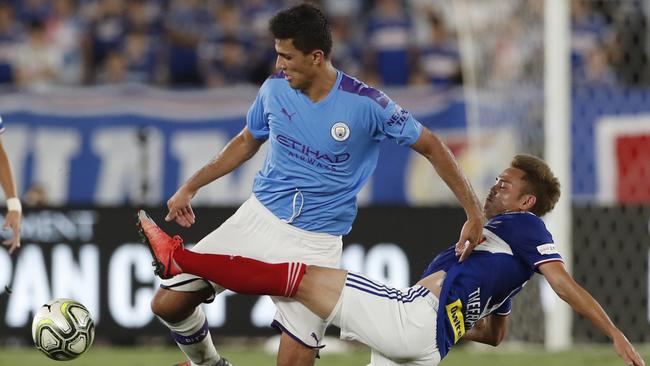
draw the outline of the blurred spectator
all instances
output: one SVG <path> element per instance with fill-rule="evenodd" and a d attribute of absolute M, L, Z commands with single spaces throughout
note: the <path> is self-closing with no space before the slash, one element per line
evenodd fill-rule
<path fill-rule="evenodd" d="M 613 60 L 614 68 L 622 81 L 628 85 L 646 85 L 650 84 L 650 52 L 648 40 L 648 21 L 650 17 L 643 12 L 643 4 L 638 1 L 629 1 L 627 2 L 621 2 L 614 12 L 614 34 L 608 42 L 611 55 Z"/>
<path fill-rule="evenodd" d="M 430 42 L 421 48 L 419 59 L 418 78 L 435 86 L 444 88 L 451 86 L 462 84 L 461 69 L 461 62 L 457 42 L 438 14 L 432 11 L 429 16 L 430 32 Z"/>
<path fill-rule="evenodd" d="M 102 84 L 119 84 L 127 82 L 127 64 L 124 55 L 118 51 L 111 51 L 106 56 L 97 76 L 97 83 Z"/>
<path fill-rule="evenodd" d="M 490 78 L 495 87 L 504 86 L 521 79 L 522 75 L 525 74 L 530 65 L 539 62 L 539 45 L 535 39 L 531 39 L 525 35 L 528 33 L 522 29 L 529 24 L 522 24 L 521 19 L 513 17 L 507 20 L 507 23 L 500 29 L 500 33 L 496 43 L 494 53 Z"/>
<path fill-rule="evenodd" d="M 216 87 L 233 83 L 249 82 L 250 65 L 254 64 L 254 60 L 251 54 L 252 42 L 251 36 L 245 28 L 241 20 L 239 8 L 234 3 L 224 3 L 216 5 L 212 10 L 212 22 L 208 27 L 207 33 L 199 46 L 199 54 L 202 77 L 208 87 Z M 227 75 L 229 69 L 233 75 Z"/>
<path fill-rule="evenodd" d="M 578 85 L 593 87 L 612 87 L 618 85 L 616 76 L 610 64 L 607 53 L 603 47 L 596 47 L 590 51 L 586 58 L 584 66 L 573 75 L 573 82 Z"/>
<path fill-rule="evenodd" d="M 61 68 L 59 76 L 59 81 L 64 84 L 72 85 L 76 85 L 81 82 L 82 74 L 82 61 L 81 42 L 82 34 L 85 30 L 83 20 L 78 16 L 77 0 L 54 0 L 52 13 L 46 22 L 46 26 L 48 37 L 52 43 L 62 53 Z"/>
<path fill-rule="evenodd" d="M 268 23 L 271 18 L 284 4 L 279 0 L 243 0 L 238 2 L 232 1 L 240 10 L 241 18 L 244 19 L 248 29 L 250 30 L 253 41 L 251 60 L 252 65 L 251 72 L 251 81 L 257 84 L 262 84 L 274 70 L 276 57 L 273 40 L 268 29 Z"/>
<path fill-rule="evenodd" d="M 591 8 L 590 2 L 583 0 L 571 0 L 571 30 L 572 34 L 571 41 L 571 59 L 572 69 L 574 73 L 580 73 L 584 74 L 584 68 L 589 54 L 602 43 L 607 31 L 607 27 L 603 18 Z"/>
<path fill-rule="evenodd" d="M 279 8 L 293 4 L 294 0 L 0 0 L 0 84 L 18 84 L 15 67 L 18 45 L 24 51 L 34 39 L 30 24 L 45 23 L 46 37 L 55 47 L 61 58 L 54 82 L 68 85 L 95 84 L 100 73 L 102 82 L 106 81 L 106 66 L 123 63 L 125 70 L 122 82 L 140 82 L 177 87 L 197 87 L 223 85 L 245 81 L 261 84 L 273 70 L 276 55 L 268 29 L 268 20 Z M 469 26 L 474 33 L 490 32 L 490 41 L 476 45 L 476 55 L 488 61 L 476 76 L 478 84 L 487 75 L 498 84 L 516 80 L 539 65 L 542 49 L 543 2 L 532 0 L 511 2 L 473 0 L 468 14 L 454 15 L 461 7 L 444 0 L 311 0 L 324 10 L 330 21 L 335 41 L 332 53 L 333 63 L 344 72 L 362 77 L 371 84 L 404 85 L 416 82 L 448 87 L 461 83 L 460 58 L 453 29 Z M 642 1 L 571 0 L 572 39 L 571 44 L 572 69 L 575 82 L 602 85 L 648 85 L 650 81 L 647 16 L 649 7 Z M 229 62 L 242 54 L 246 62 Z M 499 17 L 491 16 L 490 11 L 499 12 Z M 429 16 L 431 9 L 436 9 L 435 16 Z"/>
<path fill-rule="evenodd" d="M 344 17 L 348 19 L 358 19 L 361 15 L 363 5 L 363 1 L 337 0 L 328 0 L 323 2 L 322 8 L 325 12 L 330 18 L 335 19 Z"/>
<path fill-rule="evenodd" d="M 62 56 L 61 50 L 48 40 L 44 23 L 39 20 L 32 20 L 28 27 L 27 40 L 16 49 L 16 57 L 14 66 L 16 70 L 16 79 L 19 86 L 39 90 L 43 90 L 52 85 L 57 79 L 60 71 Z"/>
<path fill-rule="evenodd" d="M 162 10 L 159 3 L 154 0 L 129 0 L 126 4 L 127 27 L 129 31 L 134 30 L 142 31 L 143 32 L 150 36 L 154 36 L 159 35 L 162 31 Z"/>
<path fill-rule="evenodd" d="M 353 39 L 350 29 L 351 25 L 348 17 L 336 17 L 331 19 L 331 25 L 333 41 L 333 47 L 331 55 L 333 65 L 344 72 L 350 75 L 359 75 L 361 71 L 361 53 L 360 48 L 355 39 Z"/>
<path fill-rule="evenodd" d="M 172 0 L 165 25 L 165 29 L 168 43 L 167 66 L 169 75 L 168 80 L 170 87 L 198 87 L 204 85 L 199 69 L 198 46 L 209 22 L 209 18 L 201 0 Z"/>
<path fill-rule="evenodd" d="M 18 45 L 22 31 L 21 26 L 14 16 L 14 8 L 7 2 L 2 2 L 0 5 L 0 84 L 12 83 L 15 79 L 15 71 L 13 65 L 15 56 L 15 52 Z"/>
<path fill-rule="evenodd" d="M 387 85 L 407 85 L 410 81 L 415 54 L 411 22 L 406 12 L 404 2 L 399 0 L 376 0 L 375 7 L 368 18 L 366 36 L 368 48 L 365 50 L 364 65 L 365 70 L 375 70 L 376 74 L 364 76 L 370 83 L 374 78 L 377 82 Z"/>
<path fill-rule="evenodd" d="M 231 2 L 240 7 L 243 19 L 246 19 L 246 22 L 249 28 L 257 39 L 256 41 L 260 42 L 264 39 L 269 39 L 268 22 L 275 13 L 278 10 L 283 6 L 282 2 L 277 0 L 241 0 L 240 2 Z"/>
<path fill-rule="evenodd" d="M 52 10 L 52 5 L 50 0 L 22 0 L 16 2 L 18 18 L 23 22 L 27 24 L 33 21 L 43 21 L 48 18 Z"/>
<path fill-rule="evenodd" d="M 29 207 L 42 207 L 48 205 L 47 191 L 44 185 L 39 183 L 34 183 L 36 184 L 31 185 L 24 194 L 22 202 L 24 206 Z"/>
<path fill-rule="evenodd" d="M 126 34 L 127 22 L 124 13 L 124 4 L 123 0 L 98 0 L 97 6 L 92 17 L 89 28 L 89 32 L 84 42 L 85 56 L 85 83 L 94 83 L 97 71 L 104 63 L 106 57 L 111 53 L 121 48 Z"/>
<path fill-rule="evenodd" d="M 212 45 L 213 49 L 210 54 L 203 58 L 203 73 L 208 87 L 216 87 L 228 85 L 245 83 L 249 80 L 250 68 L 247 61 L 246 48 L 245 44 L 234 35 L 229 35 L 219 40 L 219 42 Z"/>
<path fill-rule="evenodd" d="M 126 37 L 125 44 L 123 48 L 123 55 L 127 72 L 125 81 L 135 83 L 154 84 L 158 74 L 158 69 L 157 56 L 159 52 L 151 36 L 141 30 L 133 30 L 128 33 Z"/>
<path fill-rule="evenodd" d="M 229 3 L 227 2 L 213 7 L 212 10 L 212 24 L 210 24 L 208 32 L 210 38 L 216 39 L 226 37 L 237 37 L 248 43 L 253 43 L 253 35 L 248 26 L 248 21 L 244 21 L 242 18 L 241 9 L 234 3 Z"/>

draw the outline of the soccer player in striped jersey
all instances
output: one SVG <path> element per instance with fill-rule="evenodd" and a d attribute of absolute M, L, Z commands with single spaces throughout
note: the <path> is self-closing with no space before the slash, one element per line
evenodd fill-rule
<path fill-rule="evenodd" d="M 395 289 L 352 272 L 294 262 L 272 264 L 236 256 L 197 253 L 183 249 L 180 237 L 169 238 L 143 211 L 139 216 L 140 227 L 157 261 L 156 273 L 164 278 L 187 272 L 203 277 L 239 293 L 250 294 L 266 294 L 289 297 L 297 300 L 327 322 L 341 328 L 341 338 L 361 341 L 372 348 L 371 366 L 422 365 L 436 365 L 461 338 L 496 346 L 503 340 L 513 298 L 536 272 L 544 275 L 555 292 L 577 312 L 589 320 L 612 341 L 616 351 L 627 365 L 644 366 L 644 362 L 625 336 L 613 323 L 595 299 L 575 281 L 566 270 L 551 236 L 540 217 L 552 210 L 560 195 L 560 185 L 547 165 L 540 159 L 527 155 L 518 155 L 499 176 L 484 204 L 484 210 L 489 220 L 483 229 L 483 242 L 462 262 L 458 260 L 460 252 L 454 245 L 436 257 L 430 264 L 418 284 L 406 289 Z"/>
<path fill-rule="evenodd" d="M 0 136 L 0 183 L 6 198 L 7 211 L 3 228 L 8 228 L 12 230 L 13 234 L 11 238 L 4 241 L 3 244 L 8 247 L 9 253 L 11 254 L 20 247 L 20 232 L 22 213 L 22 208 L 21 203 L 18 197 L 11 166 Z M 0 135 L 4 133 L 5 128 L 1 116 L 0 119 Z"/>

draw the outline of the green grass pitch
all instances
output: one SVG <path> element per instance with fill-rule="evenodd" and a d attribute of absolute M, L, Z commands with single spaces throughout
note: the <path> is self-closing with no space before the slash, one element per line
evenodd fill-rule
<path fill-rule="evenodd" d="M 565 352 L 551 353 L 539 348 L 517 348 L 510 347 L 475 350 L 469 347 L 461 347 L 452 351 L 448 357 L 439 366 L 465 366 L 469 365 L 496 366 L 604 366 L 625 365 L 616 355 L 612 347 L 601 345 L 599 346 L 577 347 Z M 170 366 L 182 360 L 182 354 L 174 347 L 148 347 L 114 348 L 98 346 L 93 348 L 76 360 L 65 362 L 60 362 L 49 360 L 35 349 L 27 348 L 0 348 L 0 365 L 49 366 L 158 366 Z M 229 346 L 220 348 L 220 352 L 233 362 L 234 366 L 275 365 L 275 356 L 264 352 L 258 348 Z M 326 353 L 316 362 L 316 366 L 365 366 L 369 360 L 369 351 L 363 347 L 352 352 L 341 354 Z M 646 361 L 650 359 L 650 347 L 645 346 L 640 350 Z"/>

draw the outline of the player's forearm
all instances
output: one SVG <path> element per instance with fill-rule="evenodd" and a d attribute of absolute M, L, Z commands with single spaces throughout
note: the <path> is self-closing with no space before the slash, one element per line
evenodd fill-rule
<path fill-rule="evenodd" d="M 8 157 L 1 143 L 0 144 L 0 185 L 1 185 L 6 198 L 16 197 L 17 195 L 10 164 Z"/>
<path fill-rule="evenodd" d="M 427 129 L 424 129 L 422 133 L 426 145 L 421 147 L 418 151 L 429 160 L 438 174 L 452 191 L 463 207 L 468 218 L 483 218 L 483 211 L 480 203 L 469 181 L 463 172 L 454 156 L 448 148 L 437 136 Z"/>
<path fill-rule="evenodd" d="M 463 337 L 463 339 L 490 345 L 495 346 L 499 345 L 505 336 L 507 328 L 507 316 L 497 316 L 491 315 L 478 321 L 471 329 L 467 331 Z"/>
<path fill-rule="evenodd" d="M 486 344 L 490 344 L 491 340 L 485 323 L 485 319 L 480 319 L 482 320 L 477 321 L 473 327 L 464 333 L 462 339 L 477 342 Z"/>
<path fill-rule="evenodd" d="M 587 291 L 574 281 L 572 279 L 571 282 L 565 284 L 565 290 L 556 293 L 566 302 L 579 314 L 590 321 L 595 326 L 612 340 L 620 331 L 614 324 L 600 305 Z"/>
<path fill-rule="evenodd" d="M 247 130 L 243 130 L 224 147 L 222 151 L 188 179 L 184 186 L 191 192 L 196 192 L 202 187 L 229 173 L 251 158 L 259 149 L 263 142 L 254 139 Z"/>

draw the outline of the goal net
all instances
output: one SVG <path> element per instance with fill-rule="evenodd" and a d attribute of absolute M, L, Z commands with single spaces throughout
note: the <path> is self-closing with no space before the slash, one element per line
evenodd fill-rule
<path fill-rule="evenodd" d="M 648 301 L 648 264 L 650 236 L 650 102 L 650 86 L 648 5 L 642 2 L 581 0 L 570 2 L 569 63 L 570 96 L 567 101 L 570 108 L 569 148 L 562 152 L 570 163 L 570 185 L 563 185 L 563 193 L 571 197 L 571 253 L 569 266 L 577 280 L 591 292 L 633 342 L 648 342 L 650 335 Z M 440 6 L 439 11 L 447 14 L 456 33 L 463 67 L 463 84 L 467 110 L 468 135 L 473 163 L 466 167 L 480 196 L 484 194 L 514 153 L 527 153 L 545 157 L 545 138 L 553 140 L 553 134 L 563 131 L 545 131 L 544 57 L 546 52 L 555 52 L 552 46 L 545 49 L 545 1 L 499 0 L 457 0 Z M 508 341 L 545 343 L 545 328 L 554 317 L 550 305 L 554 296 L 541 276 L 534 276 L 514 302 Z M 569 323 L 570 339 L 578 343 L 607 340 L 594 327 L 577 315 Z M 496 151 L 486 149 L 486 141 L 498 138 L 502 142 Z M 498 158 L 502 166 L 482 162 Z"/>

